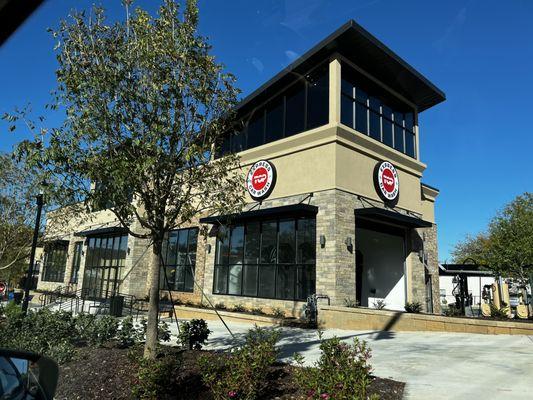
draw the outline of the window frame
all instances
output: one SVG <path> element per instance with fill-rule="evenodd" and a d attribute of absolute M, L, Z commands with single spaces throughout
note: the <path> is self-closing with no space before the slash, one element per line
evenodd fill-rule
<path fill-rule="evenodd" d="M 64 282 L 68 258 L 68 250 L 69 244 L 59 241 L 48 244 L 45 248 L 45 258 L 43 264 L 41 281 L 46 282 Z M 65 258 L 57 260 L 58 255 Z M 54 271 L 57 267 L 58 271 Z M 62 253 L 64 254 L 58 254 L 58 252 Z M 62 265 L 59 265 L 59 261 Z"/>
<path fill-rule="evenodd" d="M 212 294 L 217 295 L 280 300 L 289 301 L 305 301 L 308 296 L 316 292 L 316 217 L 280 217 L 261 220 L 246 221 L 227 228 L 228 236 L 223 239 L 217 238 L 213 274 Z M 227 240 L 226 248 L 231 249 L 231 240 L 233 228 L 244 226 L 243 247 L 243 252 L 240 263 L 229 263 L 229 257 L 225 257 L 225 262 L 219 263 L 220 242 Z M 281 263 L 279 258 L 280 254 L 280 223 L 292 221 L 294 225 L 293 238 L 294 261 Z M 263 262 L 263 224 L 276 223 L 275 246 L 275 262 L 267 263 Z M 259 237 L 258 241 L 259 251 L 257 263 L 245 263 L 246 258 L 248 226 L 259 222 Z M 303 262 L 297 253 L 300 247 L 299 237 L 300 227 L 304 227 L 308 230 L 313 232 L 312 239 L 314 254 L 314 262 Z M 278 296 L 279 290 L 278 285 L 280 269 L 292 269 L 291 274 L 293 282 L 292 287 L 292 297 L 284 297 Z M 269 282 L 273 296 L 261 295 L 261 273 L 268 269 L 274 269 L 273 280 Z M 240 266 L 240 281 L 238 293 L 230 293 L 230 269 L 236 265 Z M 250 287 L 245 284 L 245 276 L 250 268 L 255 271 L 255 295 L 245 294 Z M 221 272 L 225 275 L 225 282 L 220 281 L 225 288 L 221 291 L 217 290 Z M 311 273 L 312 279 L 308 282 L 304 282 L 300 274 L 307 277 Z M 307 230 L 301 237 L 309 239 Z M 302 290 L 305 296 L 298 296 Z M 310 229 L 309 219 L 313 222 Z M 307 294 L 307 287 L 310 288 Z"/>
<path fill-rule="evenodd" d="M 168 285 L 171 291 L 183 293 L 194 293 L 195 280 L 198 245 L 199 227 L 188 227 L 170 231 L 167 235 L 163 248 L 164 253 L 161 258 L 162 259 L 160 284 L 161 290 L 168 290 L 166 283 L 167 278 L 168 280 Z M 182 264 L 180 261 L 180 244 L 180 235 L 185 231 L 187 235 L 186 244 L 186 249 L 185 258 L 195 261 L 186 262 Z M 173 257 L 174 261 L 172 264 L 167 264 L 169 259 L 170 239 L 172 234 L 177 233 L 175 253 Z M 187 268 L 190 268 L 190 276 L 192 280 L 190 290 L 187 286 Z M 183 276 L 183 285 L 178 286 L 177 276 L 179 271 Z M 191 245 L 191 231 L 196 236 L 194 249 L 190 249 Z M 168 273 L 169 270 L 174 270 L 174 279 L 171 280 Z M 194 259 L 190 258 L 193 253 Z M 167 274 L 165 276 L 165 269 L 167 270 Z"/>
<path fill-rule="evenodd" d="M 329 62 L 325 61 L 315 66 L 300 77 L 268 98 L 253 110 L 245 114 L 240 120 L 241 129 L 234 129 L 239 132 L 238 134 L 232 133 L 228 133 L 229 137 L 229 143 L 222 148 L 223 142 L 218 148 L 214 158 L 218 158 L 233 151 L 233 137 L 243 133 L 243 151 L 259 147 L 266 144 L 274 142 L 329 124 L 329 80 L 330 76 L 329 71 Z M 314 74 L 318 72 L 324 74 L 326 83 L 325 87 L 327 101 L 324 102 L 326 107 L 324 114 L 325 119 L 322 124 L 310 127 L 308 115 L 309 107 L 309 87 Z M 296 86 L 303 83 L 303 95 L 304 99 L 303 110 L 303 125 L 301 129 L 287 135 L 287 116 L 291 113 L 287 113 L 287 98 L 294 94 L 293 91 Z M 282 112 L 283 116 L 282 127 L 283 131 L 279 138 L 271 141 L 266 141 L 267 134 L 266 130 L 267 126 L 267 110 L 270 104 L 277 99 L 282 99 Z M 248 146 L 251 142 L 248 136 L 249 132 L 248 125 L 254 115 L 261 114 L 263 121 L 263 126 L 262 139 L 259 144 L 252 147 Z M 320 74 L 316 81 L 319 81 L 322 76 Z M 227 140 L 227 135 L 223 141 Z"/>
<path fill-rule="evenodd" d="M 340 123 L 344 125 L 405 155 L 418 160 L 417 149 L 417 142 L 418 138 L 416 133 L 417 127 L 417 118 L 416 111 L 407 105 L 402 106 L 403 111 L 399 111 L 397 107 L 392 107 L 388 102 L 383 100 L 379 95 L 368 91 L 364 85 L 359 85 L 356 78 L 351 77 L 350 74 L 358 72 L 344 62 L 341 67 L 341 84 L 340 99 L 341 105 L 346 98 L 351 102 L 351 117 L 344 117 L 343 114 L 347 107 L 341 107 L 341 114 Z M 364 107 L 366 114 L 366 132 L 363 132 L 358 129 L 358 105 Z M 371 123 L 370 121 L 371 113 L 377 114 L 379 121 L 379 139 L 371 134 L 370 128 Z M 392 145 L 385 143 L 384 136 L 384 119 L 392 125 Z M 396 127 L 402 130 L 403 143 L 402 150 L 398 149 L 396 145 Z M 412 135 L 413 141 L 412 155 L 407 148 L 407 135 Z M 408 114 L 412 114 L 412 129 L 408 128 L 406 120 Z M 366 94 L 366 101 L 362 101 L 357 94 L 358 90 Z M 373 108 L 370 103 L 371 98 L 379 102 L 379 107 Z M 389 116 L 385 115 L 384 108 L 386 108 L 390 111 Z M 402 115 L 402 121 L 396 121 L 397 115 Z M 345 122 L 351 119 L 351 126 Z M 347 89 L 351 87 L 351 92 Z"/>
<path fill-rule="evenodd" d="M 81 261 L 83 250 L 84 241 L 77 241 L 74 243 L 74 247 L 73 256 L 71 274 L 69 282 L 77 285 L 79 278 L 79 272 L 81 265 Z"/>

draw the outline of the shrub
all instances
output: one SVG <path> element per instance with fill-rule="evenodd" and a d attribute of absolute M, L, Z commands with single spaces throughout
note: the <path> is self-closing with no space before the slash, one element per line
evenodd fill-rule
<path fill-rule="evenodd" d="M 246 312 L 246 308 L 241 304 L 237 304 L 233 306 L 232 311 L 237 312 Z"/>
<path fill-rule="evenodd" d="M 260 307 L 255 307 L 251 309 L 252 314 L 257 315 L 263 315 L 265 314 L 262 308 Z"/>
<path fill-rule="evenodd" d="M 207 340 L 209 335 L 211 332 L 208 328 L 206 321 L 202 319 L 193 319 L 189 322 L 187 321 L 180 323 L 180 331 L 178 335 L 178 342 L 184 347 L 186 347 L 190 350 L 200 350 Z"/>
<path fill-rule="evenodd" d="M 453 317 L 462 316 L 462 310 L 453 303 L 451 304 L 447 305 L 449 306 L 444 310 L 444 315 L 449 317 Z"/>
<path fill-rule="evenodd" d="M 215 400 L 219 400 L 231 398 L 247 400 L 255 399 L 265 388 L 269 368 L 277 359 L 278 351 L 275 346 L 279 338 L 279 332 L 256 327 L 248 332 L 244 345 L 231 351 L 225 359 L 212 354 L 199 357 L 199 365 L 203 381 L 211 390 Z"/>
<path fill-rule="evenodd" d="M 168 392 L 168 388 L 171 387 L 173 377 L 177 375 L 177 370 L 180 365 L 180 361 L 175 354 L 165 353 L 158 355 L 158 359 L 152 360 L 141 358 L 138 359 L 139 366 L 136 381 L 132 390 L 133 397 L 137 399 L 148 400 L 155 400 L 160 398 Z"/>
<path fill-rule="evenodd" d="M 405 311 L 409 313 L 420 313 L 422 310 L 422 305 L 420 302 L 414 301 L 416 302 L 407 302 L 405 306 Z"/>
<path fill-rule="evenodd" d="M 353 299 L 345 298 L 344 301 L 345 307 L 354 308 L 358 307 L 359 305 L 358 301 Z"/>
<path fill-rule="evenodd" d="M 272 315 L 276 318 L 280 319 L 285 318 L 285 314 L 284 310 L 278 307 L 273 307 L 272 310 Z"/>
<path fill-rule="evenodd" d="M 386 306 L 386 304 L 384 300 L 375 300 L 377 301 L 373 302 L 373 307 L 376 309 L 381 310 L 385 308 Z"/>
<path fill-rule="evenodd" d="M 59 363 L 65 362 L 71 359 L 73 354 L 73 344 L 76 337 L 75 322 L 70 313 L 62 312 L 53 312 L 48 309 L 42 309 L 36 312 L 29 310 L 26 316 L 23 315 L 20 306 L 14 304 L 6 307 L 5 312 L 5 319 L 0 325 L 0 347 L 4 347 L 8 348 L 34 352 L 52 357 Z"/>
<path fill-rule="evenodd" d="M 132 317 L 128 316 L 122 320 L 116 337 L 118 344 L 119 348 L 127 348 L 132 346 L 136 343 L 134 342 L 143 341 L 145 332 L 143 325 L 137 327 L 134 325 Z"/>
<path fill-rule="evenodd" d="M 306 394 L 308 399 L 333 399 L 338 400 L 367 399 L 367 389 L 370 382 L 371 367 L 368 363 L 371 353 L 365 342 L 355 338 L 352 345 L 341 342 L 339 338 L 335 337 L 331 339 L 323 340 L 320 333 L 320 341 L 321 357 L 313 367 L 307 368 L 303 366 L 304 358 L 296 353 L 295 360 L 300 367 L 295 372 L 295 380 L 297 384 Z"/>
<path fill-rule="evenodd" d="M 508 307 L 504 307 L 500 308 L 496 307 L 492 302 L 490 305 L 491 318 L 497 319 L 504 320 L 508 319 Z"/>
<path fill-rule="evenodd" d="M 226 310 L 226 308 L 227 308 L 225 304 L 221 302 L 222 303 L 218 303 L 214 305 L 214 308 L 218 310 Z"/>
<path fill-rule="evenodd" d="M 171 334 L 169 326 L 166 322 L 163 321 L 159 323 L 158 328 L 158 338 L 160 341 L 169 342 L 171 339 Z"/>

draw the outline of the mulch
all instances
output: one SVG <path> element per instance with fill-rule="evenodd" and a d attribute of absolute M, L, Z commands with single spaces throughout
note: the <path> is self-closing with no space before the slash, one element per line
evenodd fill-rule
<path fill-rule="evenodd" d="M 95 399 L 118 400 L 133 400 L 132 389 L 135 383 L 138 366 L 136 360 L 128 353 L 132 352 L 140 357 L 141 349 L 128 350 L 108 346 L 99 348 L 86 347 L 77 349 L 77 353 L 73 361 L 60 366 L 60 377 L 55 398 L 59 400 L 90 400 Z M 197 359 L 205 351 L 184 351 L 173 347 L 172 352 L 180 353 L 181 365 L 166 396 L 160 398 L 164 400 L 184 399 L 188 400 L 212 400 L 213 398 L 208 388 L 204 386 L 197 365 Z M 277 363 L 272 366 L 267 378 L 269 384 L 259 400 L 278 400 L 301 399 L 302 394 L 293 382 L 292 373 L 295 367 L 284 363 Z M 369 394 L 377 394 L 381 400 L 402 400 L 405 384 L 397 381 L 374 377 L 369 388 Z"/>

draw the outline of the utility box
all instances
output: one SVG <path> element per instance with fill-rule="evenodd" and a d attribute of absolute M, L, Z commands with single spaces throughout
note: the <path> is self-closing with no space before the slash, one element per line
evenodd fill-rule
<path fill-rule="evenodd" d="M 122 296 L 113 296 L 111 297 L 110 298 L 110 315 L 113 316 L 118 317 L 122 317 L 124 302 L 124 297 Z"/>

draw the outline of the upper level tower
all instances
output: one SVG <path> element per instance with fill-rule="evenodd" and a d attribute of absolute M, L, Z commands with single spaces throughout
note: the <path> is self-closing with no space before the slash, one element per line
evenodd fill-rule
<path fill-rule="evenodd" d="M 345 24 L 248 96 L 239 104 L 238 113 L 241 121 L 234 134 L 228 136 L 221 148 L 221 152 L 241 152 L 271 143 L 327 124 L 337 124 L 363 135 L 415 160 L 420 160 L 419 148 L 418 113 L 423 111 L 445 100 L 444 93 L 381 42 L 351 19 Z"/>

